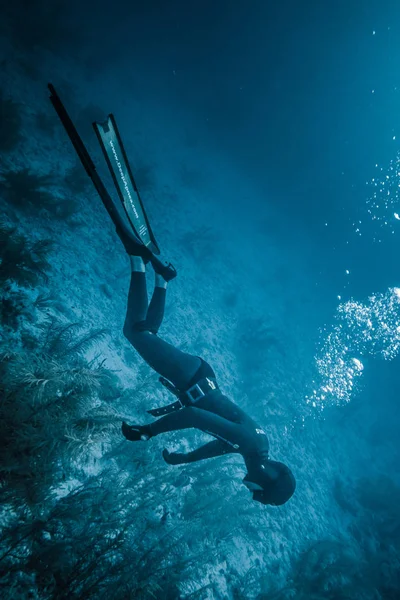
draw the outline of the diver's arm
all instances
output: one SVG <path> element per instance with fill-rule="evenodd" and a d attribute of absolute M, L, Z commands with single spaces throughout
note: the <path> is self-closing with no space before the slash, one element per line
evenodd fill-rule
<path fill-rule="evenodd" d="M 165 415 L 149 425 L 149 429 L 152 436 L 154 436 L 171 431 L 182 430 L 192 428 L 196 428 L 231 446 L 235 449 L 245 450 L 248 442 L 247 440 L 248 436 L 245 428 L 241 424 L 230 421 L 212 412 L 195 407 L 189 406 L 175 412 Z"/>
<path fill-rule="evenodd" d="M 240 450 L 220 440 L 214 440 L 188 453 L 170 453 L 166 450 L 163 451 L 164 460 L 169 464 L 174 464 L 174 465 L 194 462 L 223 455 L 229 453 L 236 453 Z"/>

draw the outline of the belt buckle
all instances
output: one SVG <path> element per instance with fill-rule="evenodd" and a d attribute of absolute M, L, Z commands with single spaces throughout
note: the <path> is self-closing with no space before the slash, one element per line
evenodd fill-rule
<path fill-rule="evenodd" d="M 204 397 L 206 395 L 205 394 L 199 385 L 197 383 L 194 385 L 185 392 L 187 395 L 191 403 L 194 404 L 200 399 Z"/>

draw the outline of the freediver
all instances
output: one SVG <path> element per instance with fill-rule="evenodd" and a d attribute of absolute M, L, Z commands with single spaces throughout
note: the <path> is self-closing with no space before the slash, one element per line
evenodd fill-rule
<path fill-rule="evenodd" d="M 220 391 L 214 371 L 208 363 L 201 358 L 184 352 L 161 339 L 157 334 L 163 320 L 168 282 L 177 275 L 172 265 L 160 266 L 160 262 L 153 263 L 151 251 L 131 235 L 128 229 L 120 225 L 117 232 L 130 258 L 131 266 L 131 277 L 126 318 L 123 331 L 124 335 L 148 365 L 160 375 L 162 381 L 178 397 L 178 401 L 166 407 L 148 411 L 155 416 L 164 415 L 148 425 L 130 425 L 123 423 L 122 432 L 126 439 L 132 441 L 146 441 L 155 436 L 172 431 L 196 428 L 212 436 L 216 439 L 186 454 L 163 451 L 163 458 L 170 465 L 184 464 L 231 453 L 241 453 L 248 471 L 242 482 L 252 493 L 253 499 L 263 504 L 277 506 L 286 503 L 295 492 L 296 482 L 290 469 L 282 463 L 269 459 L 269 442 L 264 430 L 248 415 Z M 148 303 L 146 279 L 146 266 L 151 261 L 155 272 L 155 288 L 149 305 Z"/>
<path fill-rule="evenodd" d="M 165 265 L 156 257 L 140 235 L 140 230 L 151 232 L 127 159 L 114 118 L 111 114 L 105 123 L 93 123 L 126 214 L 133 209 L 139 233 L 134 228 L 129 229 L 114 204 L 99 176 L 91 158 L 53 85 L 49 83 L 50 99 L 71 141 L 86 172 L 90 178 L 114 224 L 131 262 L 131 280 L 128 298 L 127 314 L 123 333 L 146 363 L 160 375 L 161 380 L 179 399 L 167 407 L 147 411 L 152 415 L 162 417 L 147 425 L 122 425 L 122 434 L 130 441 L 147 440 L 162 433 L 192 428 L 196 428 L 212 436 L 214 440 L 187 454 L 163 452 L 164 460 L 171 465 L 183 464 L 231 453 L 241 454 L 248 470 L 243 482 L 252 493 L 254 501 L 277 506 L 287 502 L 295 492 L 296 482 L 291 470 L 285 465 L 269 459 L 269 443 L 265 432 L 256 422 L 220 391 L 214 371 L 208 363 L 201 358 L 184 352 L 161 339 L 156 335 L 163 320 L 167 283 L 177 275 L 172 265 Z M 150 305 L 147 298 L 146 266 L 150 261 L 155 272 L 155 286 Z M 132 195 L 136 195 L 139 202 L 137 206 L 142 210 L 142 219 L 137 211 Z M 153 235 L 149 237 L 157 250 Z"/>

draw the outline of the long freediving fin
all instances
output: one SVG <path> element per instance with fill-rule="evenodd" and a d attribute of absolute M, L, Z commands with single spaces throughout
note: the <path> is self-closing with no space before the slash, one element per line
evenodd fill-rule
<path fill-rule="evenodd" d="M 69 137 L 80 160 L 88 175 L 91 179 L 105 207 L 116 226 L 124 221 L 115 206 L 113 201 L 96 170 L 95 165 L 88 152 L 61 100 L 52 84 L 48 84 L 48 88 L 51 93 L 50 100 L 58 115 Z"/>
<path fill-rule="evenodd" d="M 101 147 L 114 182 L 115 186 L 128 218 L 136 234 L 141 240 L 145 246 L 149 248 L 153 254 L 159 254 L 160 250 L 157 244 L 144 208 L 135 180 L 133 176 L 114 116 L 110 114 L 104 123 L 93 122 L 93 126 Z"/>
<path fill-rule="evenodd" d="M 118 230 L 119 226 L 126 227 L 124 219 L 116 208 L 112 199 L 97 172 L 96 167 L 87 150 L 74 125 L 61 100 L 52 84 L 48 84 L 48 88 L 51 94 L 50 99 L 69 137 L 80 160 L 88 175 L 91 179 L 106 209 Z M 159 250 L 147 220 L 140 198 L 139 199 L 140 203 L 148 230 L 151 243 L 147 246 L 151 254 L 150 260 L 156 272 L 162 274 L 166 280 L 170 280 L 176 276 L 176 271 L 171 264 L 165 264 L 153 253 L 152 247 L 158 255 Z M 133 238 L 137 238 L 138 243 L 144 243 L 142 238 L 138 236 L 136 230 L 132 230 L 131 234 Z M 132 182 L 135 180 L 131 177 Z M 126 160 L 126 164 L 129 166 Z"/>

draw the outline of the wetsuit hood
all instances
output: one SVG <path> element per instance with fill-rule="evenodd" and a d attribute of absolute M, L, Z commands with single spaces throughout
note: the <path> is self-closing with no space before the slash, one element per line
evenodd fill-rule
<path fill-rule="evenodd" d="M 250 484 L 248 487 L 253 490 L 253 499 L 258 502 L 277 506 L 282 505 L 288 501 L 292 496 L 296 488 L 296 482 L 293 474 L 289 468 L 282 463 L 275 461 L 269 460 L 262 464 L 257 469 L 253 469 L 247 474 L 243 480 L 245 484 Z M 261 489 L 250 486 L 254 484 Z"/>

